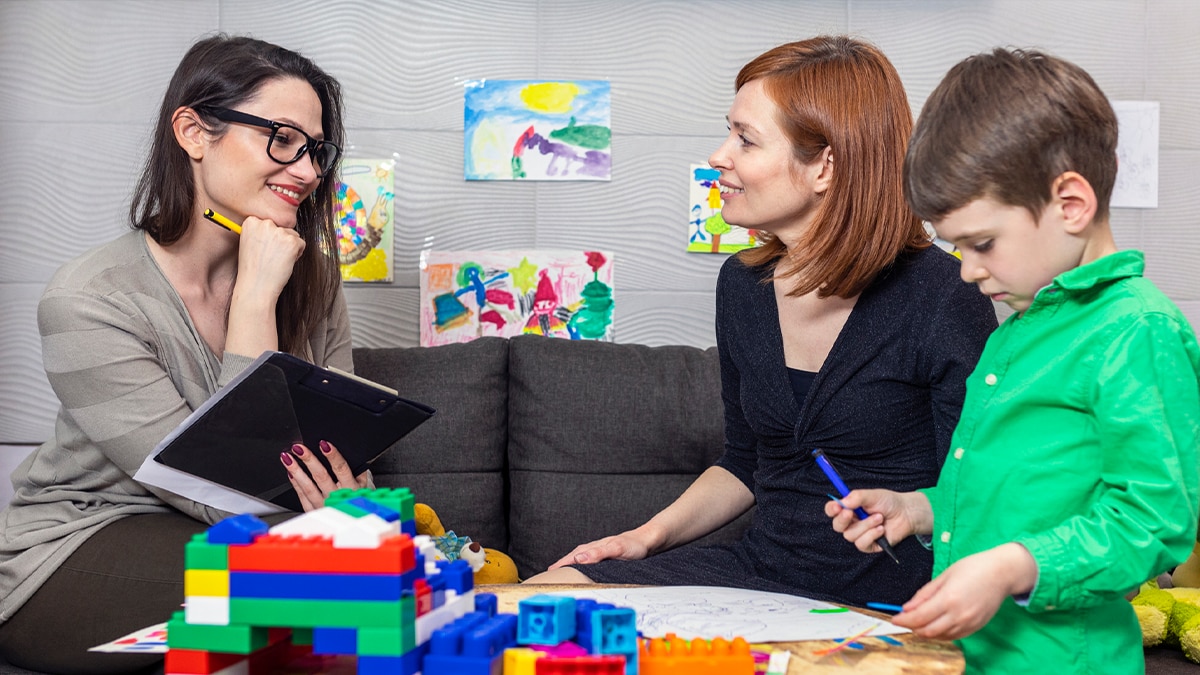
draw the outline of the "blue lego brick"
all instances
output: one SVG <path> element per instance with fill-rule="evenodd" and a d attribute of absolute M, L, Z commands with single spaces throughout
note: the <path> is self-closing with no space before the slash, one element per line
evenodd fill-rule
<path fill-rule="evenodd" d="M 388 522 L 393 522 L 400 519 L 399 513 L 382 505 L 368 500 L 362 497 L 352 498 L 345 502 L 351 504 L 363 510 L 376 515 Z"/>
<path fill-rule="evenodd" d="M 404 589 L 401 575 L 381 574 L 301 573 L 266 572 L 230 572 L 229 577 L 229 597 L 335 600 L 399 601 Z"/>
<path fill-rule="evenodd" d="M 477 593 L 475 596 L 475 611 L 485 613 L 490 617 L 495 616 L 498 611 L 498 599 L 496 595 L 491 593 Z"/>
<path fill-rule="evenodd" d="M 413 675 L 421 670 L 418 663 L 407 654 L 403 656 L 358 656 L 357 661 L 357 675 Z"/>
<path fill-rule="evenodd" d="M 506 614 L 489 617 L 481 612 L 472 612 L 434 632 L 429 641 L 429 650 L 423 660 L 422 675 L 495 675 L 502 668 L 504 649 L 516 646 L 516 615 Z"/>
<path fill-rule="evenodd" d="M 315 627 L 312 631 L 312 644 L 313 652 L 317 654 L 338 654 L 353 655 L 357 654 L 357 629 L 351 628 Z"/>
<path fill-rule="evenodd" d="M 461 559 L 453 561 L 437 561 L 437 566 L 440 571 L 438 577 L 443 580 L 443 588 L 455 590 L 460 595 L 473 589 L 473 571 L 466 561 Z"/>
<path fill-rule="evenodd" d="M 407 534 L 411 537 L 416 537 L 417 533 L 415 521 L 410 519 L 401 521 L 401 525 L 400 529 L 401 533 Z"/>
<path fill-rule="evenodd" d="M 593 650 L 592 637 L 591 613 L 598 609 L 608 609 L 616 607 L 609 603 L 602 603 L 595 600 L 586 598 L 576 600 L 576 635 L 574 641 L 592 654 L 597 653 Z"/>
<path fill-rule="evenodd" d="M 598 655 L 624 655 L 626 666 L 626 675 L 634 675 L 638 674 L 638 646 L 636 624 L 636 614 L 632 608 L 594 609 L 590 614 L 591 631 L 593 645 L 589 652 Z"/>
<path fill-rule="evenodd" d="M 209 528 L 207 532 L 207 541 L 211 544 L 249 544 L 253 542 L 255 537 L 267 533 L 270 527 L 262 520 L 251 514 L 242 514 L 223 519 Z"/>
<path fill-rule="evenodd" d="M 576 634 L 575 615 L 575 598 L 545 595 L 537 595 L 519 602 L 518 643 L 524 645 L 532 644 L 547 645 L 556 645 L 562 642 L 572 640 Z"/>

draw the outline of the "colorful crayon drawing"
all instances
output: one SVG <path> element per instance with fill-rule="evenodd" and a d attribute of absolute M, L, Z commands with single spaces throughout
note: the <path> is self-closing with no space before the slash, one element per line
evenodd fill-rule
<path fill-rule="evenodd" d="M 754 231 L 726 223 L 721 214 L 722 205 L 718 183 L 721 173 L 705 164 L 692 164 L 690 171 L 689 194 L 689 236 L 687 251 L 701 253 L 732 253 L 756 246 Z"/>
<path fill-rule="evenodd" d="M 573 339 L 613 341 L 613 255 L 605 252 L 523 251 L 499 252 L 442 252 L 428 251 L 422 254 L 420 285 L 420 344 L 428 346 L 469 341 L 482 336 L 510 337 L 526 333 Z"/>
<path fill-rule="evenodd" d="M 464 178 L 470 180 L 609 180 L 611 175 L 611 138 L 610 83 L 602 80 L 569 81 L 473 80 L 464 84 Z"/>
<path fill-rule="evenodd" d="M 335 191 L 334 216 L 338 239 L 338 255 L 343 281 L 389 282 L 393 280 L 393 268 L 394 172 L 395 160 L 345 159 L 341 162 L 340 178 Z"/>

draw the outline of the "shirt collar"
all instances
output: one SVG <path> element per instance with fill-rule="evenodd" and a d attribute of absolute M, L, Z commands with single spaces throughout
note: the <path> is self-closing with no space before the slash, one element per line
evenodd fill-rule
<path fill-rule="evenodd" d="M 1143 276 L 1145 263 L 1143 252 L 1135 250 L 1123 250 L 1102 257 L 1092 262 L 1064 272 L 1055 278 L 1050 287 L 1073 291 L 1084 290 L 1119 279 Z"/>

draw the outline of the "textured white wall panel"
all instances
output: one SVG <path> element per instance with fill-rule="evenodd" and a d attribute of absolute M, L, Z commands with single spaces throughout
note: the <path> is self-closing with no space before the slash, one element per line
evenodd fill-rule
<path fill-rule="evenodd" d="M 850 30 L 877 43 L 895 64 L 906 85 L 914 115 L 948 69 L 964 57 L 999 46 L 1037 47 L 1074 61 L 1087 70 L 1111 99 L 1141 99 L 1145 92 L 1146 44 L 1146 4 L 1132 0 L 1090 0 L 1086 2 L 1046 2 L 1042 0 L 994 0 L 987 2 L 963 2 L 959 0 L 923 0 L 919 2 L 895 2 L 891 0 L 850 0 Z"/>
<path fill-rule="evenodd" d="M 0 250 L 0 284 L 12 282 L 47 282 L 58 267 L 85 250 L 108 241 L 128 230 L 128 203 L 144 154 L 143 139 L 149 135 L 146 127 L 123 124 L 2 122 L 0 128 L 0 186 L 0 231 L 6 243 Z"/>
<path fill-rule="evenodd" d="M 518 0 L 409 0 L 386 2 L 308 0 L 288 2 L 273 0 L 222 2 L 221 29 L 231 32 L 247 32 L 304 53 L 341 81 L 345 88 L 349 124 L 358 127 L 461 130 L 463 125 L 462 80 L 482 78 L 521 79 L 537 74 L 537 3 Z"/>
<path fill-rule="evenodd" d="M 342 82 L 346 95 L 349 153 L 359 157 L 397 157 L 394 284 L 346 286 L 356 346 L 412 346 L 418 344 L 418 260 L 421 249 L 599 248 L 616 253 L 614 326 L 618 342 L 713 345 L 713 288 L 723 256 L 685 254 L 687 164 L 705 160 L 722 138 L 735 74 L 746 61 L 773 45 L 822 33 L 852 32 L 881 45 L 903 77 L 915 112 L 951 64 L 997 45 L 1038 46 L 1086 67 L 1111 98 L 1162 101 L 1160 209 L 1114 211 L 1113 226 L 1119 246 L 1146 249 L 1149 276 L 1179 303 L 1195 326 L 1200 316 L 1200 193 L 1193 178 L 1200 172 L 1200 4 L 1191 0 L 1008 0 L 895 2 L 891 0 L 484 0 L 372 2 L 353 0 L 0 0 L 0 181 L 0 326 L 0 443 L 36 442 L 48 435 L 57 406 L 41 371 L 34 312 L 43 285 L 62 262 L 125 231 L 126 211 L 156 109 L 174 66 L 196 37 L 219 30 L 269 39 L 309 55 Z M 483 78 L 608 79 L 612 83 L 614 162 L 611 182 L 465 182 L 462 178 L 462 82 Z"/>
<path fill-rule="evenodd" d="M 1159 208 L 1146 211 L 1144 215 L 1144 246 L 1147 258 L 1147 276 L 1176 302 L 1200 300 L 1200 189 L 1197 185 L 1197 178 L 1200 174 L 1200 150 L 1164 150 L 1160 157 L 1160 193 Z"/>
<path fill-rule="evenodd" d="M 0 438 L 5 443 L 40 443 L 50 436 L 59 404 L 45 376 L 42 364 L 39 334 L 36 321 L 36 307 L 42 291 L 42 285 L 27 283 L 15 284 L 0 284 L 0 305 L 3 309 L 0 322 Z"/>
<path fill-rule="evenodd" d="M 0 110 L 1 120 L 66 121 L 98 123 L 133 122 L 143 125 L 153 118 L 172 72 L 195 36 L 216 28 L 217 0 L 188 1 L 184 0 L 4 0 L 0 5 Z"/>
<path fill-rule="evenodd" d="M 352 324 L 353 342 L 354 347 L 410 347 L 419 345 L 418 309 L 419 305 L 419 291 L 415 289 L 382 287 L 346 284 L 345 293 Z"/>
<path fill-rule="evenodd" d="M 830 1 L 758 0 L 739 4 L 716 0 L 674 0 L 649 2 L 633 0 L 555 0 L 541 3 L 539 75 L 546 78 L 612 79 L 614 136 L 621 131 L 670 135 L 707 134 L 723 120 L 732 97 L 734 76 L 745 62 L 772 46 L 812 35 L 846 30 L 846 3 Z"/>
<path fill-rule="evenodd" d="M 8 477 L 15 468 L 37 446 L 0 445 L 0 509 L 9 503 L 13 495 L 12 484 Z"/>
<path fill-rule="evenodd" d="M 1200 150 L 1200 3 L 1193 0 L 1154 0 L 1147 3 L 1148 22 L 1147 33 L 1147 99 L 1162 101 L 1160 145 L 1165 148 Z"/>

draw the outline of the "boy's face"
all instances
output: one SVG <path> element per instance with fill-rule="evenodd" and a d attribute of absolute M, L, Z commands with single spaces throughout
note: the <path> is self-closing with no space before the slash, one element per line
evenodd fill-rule
<path fill-rule="evenodd" d="M 1025 208 L 1003 204 L 987 196 L 971 202 L 934 223 L 938 236 L 956 245 L 962 254 L 961 276 L 964 281 L 976 284 L 982 292 L 996 301 L 1005 303 L 1019 313 L 1028 309 L 1038 291 L 1049 284 L 1058 275 L 1080 265 L 1086 244 L 1081 238 L 1071 235 L 1056 216 L 1056 209 L 1046 208 L 1036 221 Z"/>

